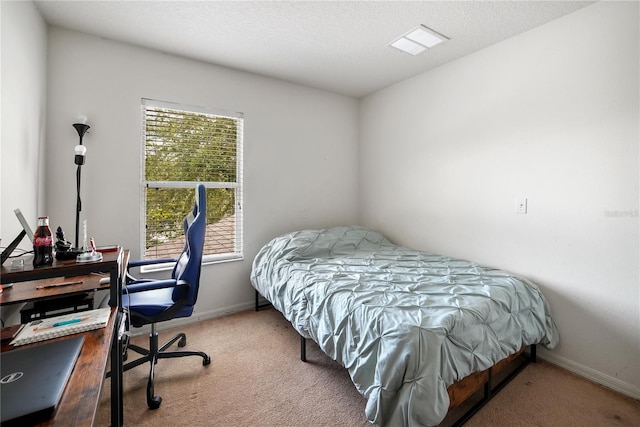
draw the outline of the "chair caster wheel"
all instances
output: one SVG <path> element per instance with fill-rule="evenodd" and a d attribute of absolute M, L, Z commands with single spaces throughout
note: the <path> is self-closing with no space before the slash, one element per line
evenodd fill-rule
<path fill-rule="evenodd" d="M 163 399 L 159 396 L 154 396 L 152 399 L 147 401 L 147 402 L 149 409 L 154 410 L 159 408 L 161 404 L 162 400 Z"/>
<path fill-rule="evenodd" d="M 211 360 L 209 356 L 205 357 L 207 358 L 203 358 L 203 366 L 206 366 L 210 364 L 211 362 Z"/>

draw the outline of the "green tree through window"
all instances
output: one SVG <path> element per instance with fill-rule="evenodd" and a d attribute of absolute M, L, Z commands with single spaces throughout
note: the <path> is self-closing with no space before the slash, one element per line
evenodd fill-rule
<path fill-rule="evenodd" d="M 215 112 L 209 109 L 179 105 L 144 99 L 143 104 L 143 161 L 144 175 L 143 179 L 144 231 L 144 250 L 146 258 L 176 257 L 184 248 L 184 235 L 182 224 L 185 215 L 191 210 L 194 200 L 194 188 L 198 182 L 207 186 L 207 235 L 205 239 L 205 260 L 242 258 L 242 137 L 243 117 L 240 113 Z"/>

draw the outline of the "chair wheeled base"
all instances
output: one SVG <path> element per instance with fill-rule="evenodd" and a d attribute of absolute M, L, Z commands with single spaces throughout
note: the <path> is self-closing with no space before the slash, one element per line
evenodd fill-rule
<path fill-rule="evenodd" d="M 186 344 L 186 335 L 183 333 L 179 333 L 160 347 L 158 347 L 158 335 L 155 324 L 151 324 L 151 331 L 149 335 L 149 350 L 133 344 L 128 344 L 127 350 L 131 350 L 143 356 L 131 362 L 127 363 L 123 366 L 123 372 L 148 362 L 150 363 L 150 369 L 147 387 L 147 404 L 150 409 L 158 409 L 162 401 L 161 397 L 154 394 L 154 368 L 159 359 L 192 356 L 198 356 L 203 358 L 203 366 L 208 366 L 211 362 L 210 358 L 205 352 L 184 350 L 178 351 L 165 351 L 171 346 L 177 342 L 178 347 L 184 347 Z"/>

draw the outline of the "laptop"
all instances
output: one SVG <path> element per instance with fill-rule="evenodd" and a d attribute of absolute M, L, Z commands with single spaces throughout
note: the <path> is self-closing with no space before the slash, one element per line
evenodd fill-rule
<path fill-rule="evenodd" d="M 28 223 L 19 209 L 15 209 L 14 212 L 22 226 L 23 230 L 2 252 L 0 256 L 0 264 L 4 264 L 5 261 L 10 257 L 12 253 L 15 249 L 20 243 L 25 235 L 30 239 L 33 244 L 34 235 Z"/>
<path fill-rule="evenodd" d="M 75 365 L 84 341 L 84 336 L 77 336 L 56 341 L 45 342 L 37 345 L 0 353 L 0 417 L 2 426 L 18 424 L 34 423 L 50 417 L 55 409 L 62 395 L 69 377 Z"/>

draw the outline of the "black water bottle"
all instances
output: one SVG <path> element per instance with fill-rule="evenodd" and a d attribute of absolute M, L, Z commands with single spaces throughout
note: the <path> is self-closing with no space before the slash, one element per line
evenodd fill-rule
<path fill-rule="evenodd" d="M 49 218 L 45 216 L 38 218 L 38 226 L 34 235 L 33 247 L 34 251 L 33 265 L 36 267 L 50 265 L 53 263 L 53 243 L 52 234 L 49 225 Z"/>

